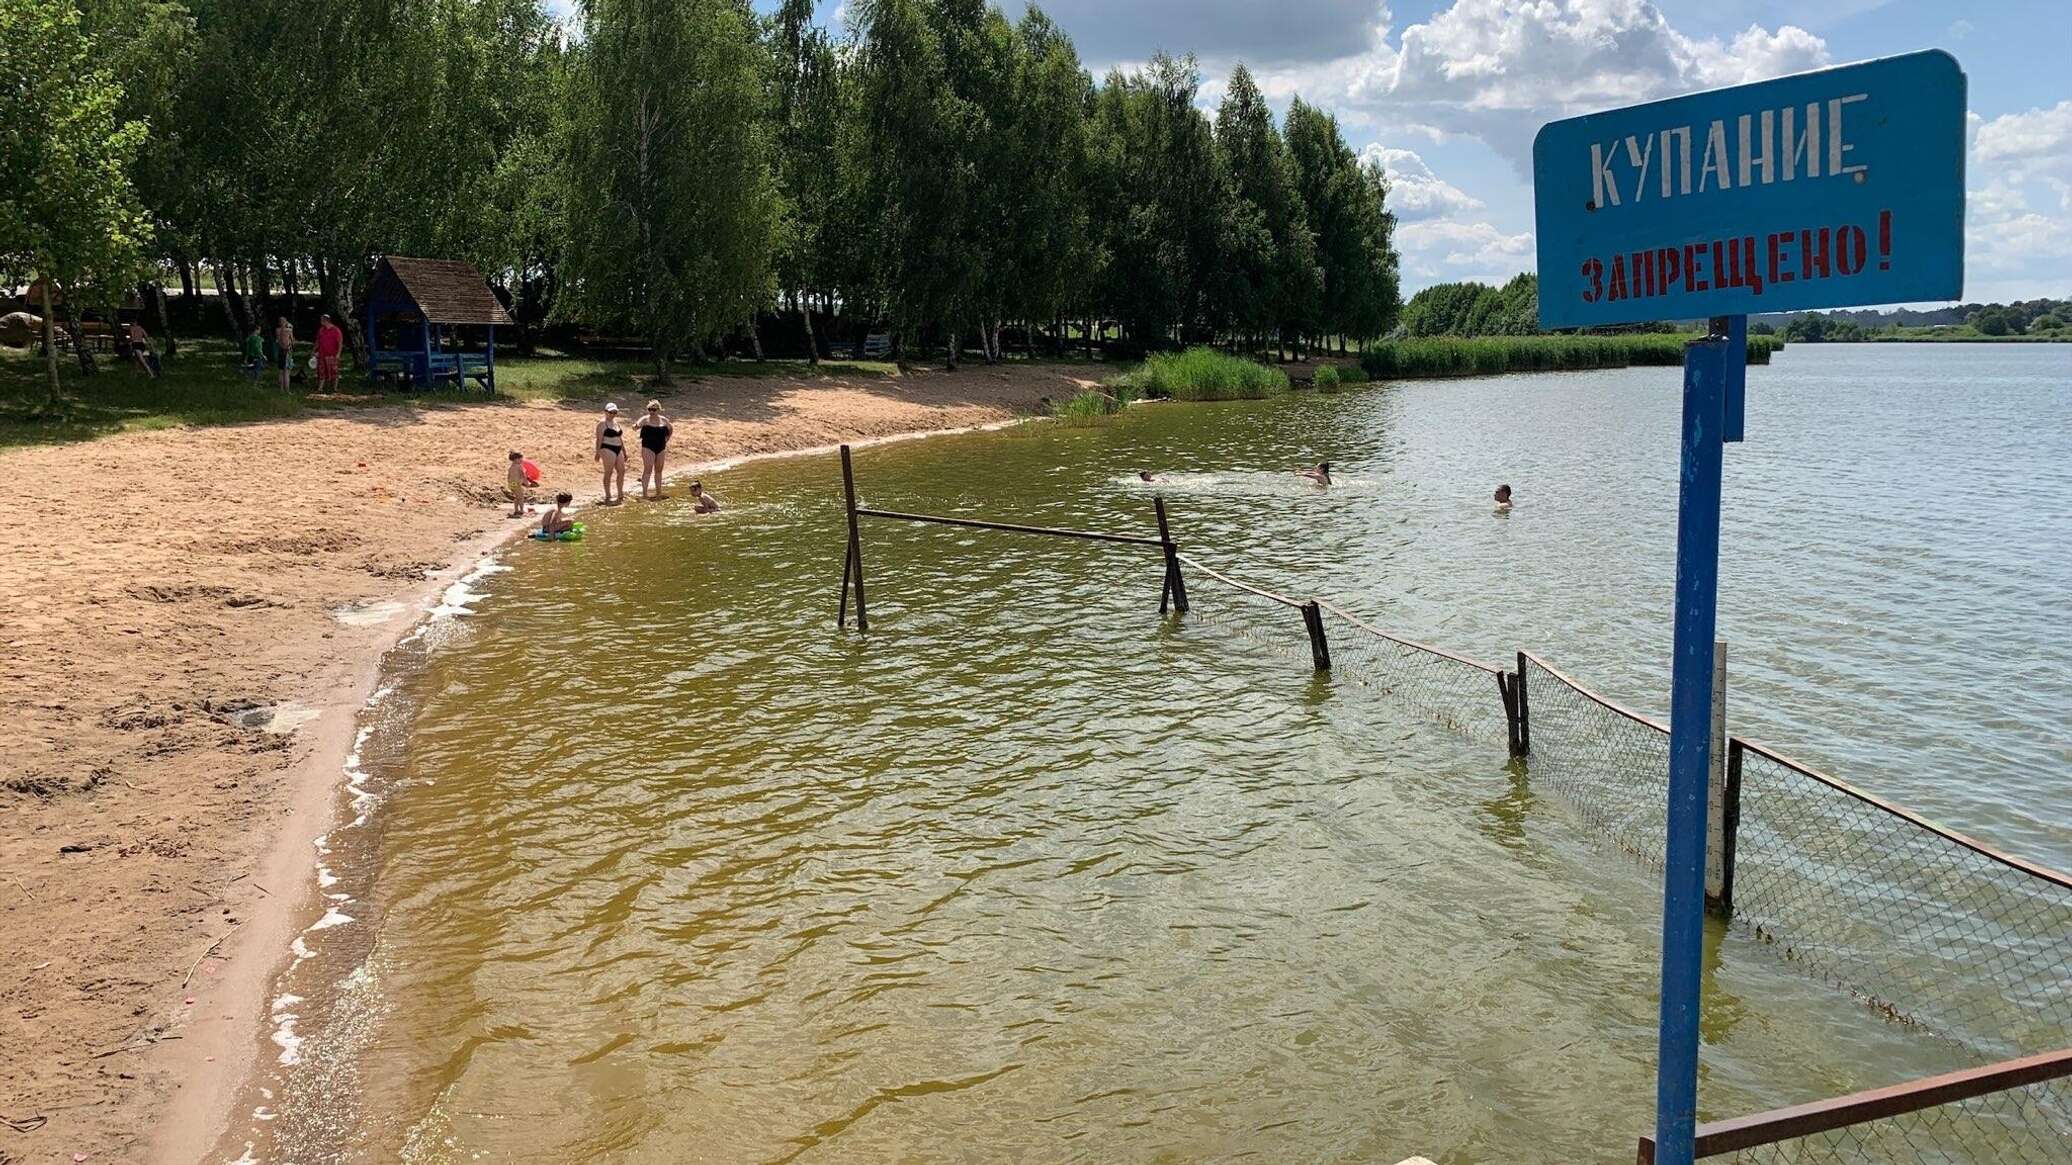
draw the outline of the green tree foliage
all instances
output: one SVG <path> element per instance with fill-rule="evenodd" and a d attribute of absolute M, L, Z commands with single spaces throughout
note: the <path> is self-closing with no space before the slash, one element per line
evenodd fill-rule
<path fill-rule="evenodd" d="M 831 38 L 813 23 L 813 0 L 784 0 L 771 25 L 771 54 L 775 72 L 772 99 L 776 144 L 775 169 L 789 215 L 775 261 L 778 283 L 802 318 L 809 343 L 808 357 L 817 362 L 821 350 L 812 325 L 813 300 L 833 287 L 837 268 L 835 254 L 840 242 L 835 215 L 840 204 L 839 133 L 841 121 L 841 77 Z"/>
<path fill-rule="evenodd" d="M 1980 334 L 1988 336 L 2005 336 L 2016 330 L 2005 310 L 1995 307 L 1975 312 L 1967 320 Z"/>
<path fill-rule="evenodd" d="M 1296 98 L 1291 104 L 1284 133 L 1315 244 L 1322 285 L 1317 323 L 1320 331 L 1347 340 L 1369 341 L 1394 328 L 1400 308 L 1396 255 L 1393 245 L 1394 217 L 1386 208 L 1386 183 L 1378 166 L 1363 166 L 1345 142 L 1335 117 Z"/>
<path fill-rule="evenodd" d="M 1240 332 L 1285 339 L 1312 334 L 1321 317 L 1324 280 L 1294 161 L 1253 78 L 1241 63 L 1233 70 L 1216 119 L 1216 136 L 1234 181 L 1231 220 L 1236 233 L 1227 256 L 1229 325 Z"/>
<path fill-rule="evenodd" d="M 109 70 L 97 63 L 96 49 L 71 4 L 0 4 L 0 279 L 17 283 L 32 273 L 60 286 L 68 301 L 113 298 L 136 277 L 150 231 L 129 175 L 148 130 L 142 122 L 121 120 L 125 94 Z M 47 363 L 52 405 L 61 398 L 54 344 Z"/>
<path fill-rule="evenodd" d="M 564 310 L 603 327 L 632 331 L 652 345 L 658 377 L 667 380 L 671 359 L 711 344 L 772 300 L 771 262 L 778 235 L 780 201 L 770 166 L 761 63 L 752 15 L 741 0 L 593 0 L 584 7 L 585 36 L 573 64 L 570 142 L 565 173 L 569 232 Z"/>
<path fill-rule="evenodd" d="M 1498 289 L 1473 281 L 1433 285 L 1419 292 L 1404 309 L 1402 323 L 1406 334 L 1413 337 L 1451 336 L 1530 335 L 1538 333 L 1537 275 L 1523 272 Z"/>
<path fill-rule="evenodd" d="M 1104 312 L 1117 320 L 1136 342 L 1161 345 L 1177 338 L 1212 336 L 1227 313 L 1228 259 L 1240 230 L 1230 172 L 1208 122 L 1195 107 L 1200 77 L 1193 57 L 1176 59 L 1161 53 L 1141 73 L 1110 73 L 1096 99 L 1094 112 L 1095 176 L 1089 202 L 1097 214 L 1096 239 L 1109 258 L 1098 297 Z"/>
<path fill-rule="evenodd" d="M 1070 40 L 1042 11 L 1031 4 L 1017 28 L 1013 117 L 1003 158 L 1007 173 L 1005 188 L 1012 196 L 1005 221 L 997 225 L 1014 243 L 1009 260 L 1007 312 L 1032 322 L 1050 321 L 1086 300 L 1099 277 L 1100 257 L 1094 246 L 1088 192 L 1090 170 L 1088 133 L 1093 89 Z"/>
<path fill-rule="evenodd" d="M 1864 339 L 1864 329 L 1851 320 L 1816 312 L 1810 312 L 1793 318 L 1782 331 L 1784 339 L 1791 343 L 1854 342 Z"/>
<path fill-rule="evenodd" d="M 7 98 L 65 112 L 10 120 L 9 178 L 70 158 L 97 181 L 24 196 L 73 200 L 71 214 L 38 214 L 32 228 L 65 240 L 67 280 L 116 292 L 172 269 L 190 290 L 213 284 L 230 328 L 322 307 L 353 321 L 376 258 L 389 253 L 467 258 L 484 268 L 532 343 L 550 320 L 652 343 L 660 366 L 723 341 L 768 309 L 794 311 L 810 337 L 826 321 L 844 338 L 890 329 L 898 343 L 1003 357 L 1003 337 L 1063 336 L 1067 319 L 1147 349 L 1223 341 L 1235 346 L 1372 339 L 1395 327 L 1401 307 L 1386 180 L 1349 150 L 1334 119 L 1298 100 L 1279 125 L 1248 72 L 1237 69 L 1214 119 L 1200 109 L 1194 58 L 1165 56 L 1094 84 L 1065 33 L 1035 6 L 1013 21 L 983 0 L 852 0 L 843 30 L 815 26 L 813 0 L 780 0 L 765 19 L 744 0 L 582 0 L 568 29 L 535 0 L 56 0 L 6 4 L 8 66 L 28 77 Z M 12 241 L 16 268 L 58 263 L 56 246 Z"/>

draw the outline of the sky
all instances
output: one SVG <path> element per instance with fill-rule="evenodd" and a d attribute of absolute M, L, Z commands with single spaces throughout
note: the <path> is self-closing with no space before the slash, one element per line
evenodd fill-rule
<path fill-rule="evenodd" d="M 1549 120 L 1711 88 L 1926 48 L 1951 51 L 1968 74 L 1966 301 L 2072 297 L 2072 16 L 2072 0 L 1820 0 L 1249 0 L 1051 0 L 1041 6 L 1070 34 L 1092 73 L 1140 64 L 1159 51 L 1195 54 L 1203 73 L 1202 104 L 1213 107 L 1234 64 L 1245 63 L 1279 111 L 1295 95 L 1335 112 L 1352 147 L 1383 162 L 1391 177 L 1406 295 L 1432 283 L 1464 278 L 1498 282 L 1535 264 L 1529 146 L 1539 126 Z M 838 24 L 838 6 L 828 2 L 822 19 Z M 1024 0 L 1003 0 L 1009 15 L 1018 15 Z"/>

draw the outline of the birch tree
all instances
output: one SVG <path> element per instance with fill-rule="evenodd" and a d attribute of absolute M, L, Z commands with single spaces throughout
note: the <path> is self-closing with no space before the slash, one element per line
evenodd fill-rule
<path fill-rule="evenodd" d="M 143 123 L 118 119 L 123 92 L 107 70 L 97 65 L 95 47 L 82 30 L 77 10 L 70 4 L 0 4 L 0 280 L 19 282 L 33 274 L 44 282 L 43 313 L 50 412 L 62 407 L 50 286 L 62 288 L 69 318 L 77 321 L 74 307 L 81 298 L 115 299 L 125 292 L 138 275 L 150 229 L 129 174 L 147 131 Z M 84 348 L 73 323 L 75 346 Z"/>
<path fill-rule="evenodd" d="M 771 166 L 759 42 L 748 6 L 738 0 L 592 0 L 583 7 L 585 34 L 574 63 L 570 140 L 563 178 L 567 195 L 569 280 L 560 311 L 596 326 L 632 330 L 652 345 L 657 378 L 667 383 L 672 359 L 699 354 L 773 299 L 772 263 L 779 226 L 779 198 Z"/>

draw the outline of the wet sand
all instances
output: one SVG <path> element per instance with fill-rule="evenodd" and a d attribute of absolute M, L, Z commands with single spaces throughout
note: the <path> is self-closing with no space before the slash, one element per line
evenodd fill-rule
<path fill-rule="evenodd" d="M 223 1128 L 260 1043 L 266 988 L 315 912 L 311 841 L 330 825 L 357 711 L 370 693 L 382 657 L 453 581 L 522 527 L 502 495 L 506 450 L 517 447 L 543 467 L 542 493 L 567 488 L 586 504 L 600 495 L 589 452 L 599 400 L 359 408 L 249 425 L 117 435 L 95 442 L 0 453 L 15 519 L 0 529 L 0 705 L 0 921 L 13 940 L 1 945 L 0 1163 L 196 1161 Z M 676 426 L 673 466 L 1006 421 L 1081 388 L 1077 369 L 1036 367 L 872 379 L 730 379 L 681 384 L 663 401 Z M 630 412 L 646 397 L 631 384 L 617 399 Z"/>

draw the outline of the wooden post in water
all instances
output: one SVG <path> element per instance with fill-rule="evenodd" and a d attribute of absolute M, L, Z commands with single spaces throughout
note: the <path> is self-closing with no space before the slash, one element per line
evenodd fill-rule
<path fill-rule="evenodd" d="M 838 626 L 843 626 L 852 574 L 855 589 L 857 624 L 859 630 L 868 631 L 868 626 L 857 507 L 850 447 L 844 443 L 840 448 L 848 528 L 848 545 L 844 571 L 841 605 L 838 609 Z"/>
<path fill-rule="evenodd" d="M 1162 496 L 1154 496 L 1154 503 L 1160 541 L 1165 564 L 1165 578 L 1161 594 L 1161 615 L 1167 614 L 1169 602 L 1183 616 L 1189 609 L 1189 603 L 1177 553 L 1177 548 L 1170 535 L 1168 520 Z"/>
<path fill-rule="evenodd" d="M 1517 653 L 1517 669 L 1512 678 L 1512 699 L 1515 706 L 1516 724 L 1516 755 L 1529 755 L 1531 749 L 1530 728 L 1529 693 L 1526 677 L 1527 656 L 1523 650 Z"/>
<path fill-rule="evenodd" d="M 1520 741 L 1520 724 L 1516 696 L 1518 678 L 1511 673 L 1499 670 L 1494 675 L 1506 718 L 1508 752 L 1511 757 L 1521 756 Z"/>
<path fill-rule="evenodd" d="M 1319 604 L 1313 599 L 1301 607 L 1310 640 L 1315 671 L 1323 672 L 1331 671 L 1331 660 Z"/>
<path fill-rule="evenodd" d="M 1708 823 L 1705 871 L 1705 910 L 1720 918 L 1731 916 L 1735 842 L 1738 829 L 1741 753 L 1738 741 L 1730 741 L 1726 727 L 1727 643 L 1715 640 L 1714 647 L 1710 744 L 1711 752 L 1708 773 Z"/>

